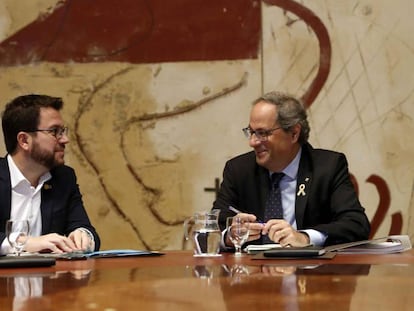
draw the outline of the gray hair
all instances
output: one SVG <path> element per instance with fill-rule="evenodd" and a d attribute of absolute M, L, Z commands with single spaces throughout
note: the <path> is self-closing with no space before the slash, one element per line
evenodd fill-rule
<path fill-rule="evenodd" d="M 288 131 L 298 123 L 301 127 L 300 136 L 299 134 L 298 142 L 302 145 L 308 141 L 310 129 L 309 124 L 307 120 L 307 115 L 305 107 L 302 101 L 288 94 L 280 92 L 269 92 L 256 99 L 253 103 L 254 105 L 260 102 L 264 102 L 275 105 L 277 109 L 276 123 L 279 124 L 284 131 Z"/>

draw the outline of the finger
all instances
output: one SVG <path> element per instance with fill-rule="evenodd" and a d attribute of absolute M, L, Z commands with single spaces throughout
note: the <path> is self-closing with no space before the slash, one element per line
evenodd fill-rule
<path fill-rule="evenodd" d="M 253 232 L 261 232 L 263 230 L 264 226 L 263 224 L 254 222 L 249 224 L 249 230 Z"/>
<path fill-rule="evenodd" d="M 255 222 L 256 220 L 256 216 L 252 214 L 242 213 L 240 213 L 236 215 L 236 217 L 241 219 L 245 222 Z"/>
<path fill-rule="evenodd" d="M 82 231 L 81 237 L 81 241 L 80 245 L 81 249 L 85 251 L 90 249 L 92 241 L 87 233 Z"/>
<path fill-rule="evenodd" d="M 289 228 L 284 227 L 280 228 L 279 226 L 275 225 L 271 227 L 268 234 L 271 239 L 277 243 L 279 243 L 283 245 L 282 241 L 288 237 L 290 232 Z"/>
<path fill-rule="evenodd" d="M 82 249 L 82 231 L 78 230 L 75 230 L 69 234 L 69 237 L 74 244 L 77 249 Z"/>
<path fill-rule="evenodd" d="M 300 246 L 300 242 L 298 245 L 297 237 L 294 231 L 292 231 L 289 227 L 287 231 L 285 228 L 284 232 L 280 233 L 279 242 L 282 246 Z"/>
<path fill-rule="evenodd" d="M 69 236 L 71 238 L 78 249 L 85 251 L 90 249 L 92 244 L 92 241 L 90 237 L 85 231 L 77 229 L 78 230 L 73 231 Z"/>
<path fill-rule="evenodd" d="M 53 241 L 54 245 L 62 251 L 65 252 L 70 252 L 75 251 L 77 250 L 76 246 L 72 240 L 67 237 L 63 236 L 60 236 L 58 239 Z"/>
<path fill-rule="evenodd" d="M 277 224 L 276 220 L 270 220 L 265 223 L 264 222 L 263 228 L 262 230 L 263 234 L 268 234 L 270 230 L 273 226 Z"/>

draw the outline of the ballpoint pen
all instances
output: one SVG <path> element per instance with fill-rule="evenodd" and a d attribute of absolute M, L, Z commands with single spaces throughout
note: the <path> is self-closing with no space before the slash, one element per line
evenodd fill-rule
<path fill-rule="evenodd" d="M 229 210 L 230 210 L 237 214 L 239 213 L 243 213 L 241 211 L 232 206 L 229 206 Z"/>
<path fill-rule="evenodd" d="M 230 205 L 229 207 L 229 211 L 230 210 L 237 214 L 240 213 L 241 213 L 243 212 Z M 257 217 L 257 222 L 263 224 L 263 222 L 259 219 Z"/>

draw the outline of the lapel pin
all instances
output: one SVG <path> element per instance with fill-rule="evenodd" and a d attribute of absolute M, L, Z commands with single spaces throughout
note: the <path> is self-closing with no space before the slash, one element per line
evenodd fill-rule
<path fill-rule="evenodd" d="M 303 183 L 299 185 L 299 189 L 297 193 L 297 196 L 306 196 L 305 187 L 306 187 L 304 183 Z M 305 182 L 308 182 L 309 181 L 309 177 L 306 177 L 305 180 Z"/>
<path fill-rule="evenodd" d="M 297 192 L 297 196 L 304 196 L 306 195 L 305 190 L 305 184 L 300 184 L 299 187 L 299 191 Z"/>
<path fill-rule="evenodd" d="M 46 190 L 52 189 L 52 186 L 48 184 L 44 184 L 44 187 L 42 187 Z"/>

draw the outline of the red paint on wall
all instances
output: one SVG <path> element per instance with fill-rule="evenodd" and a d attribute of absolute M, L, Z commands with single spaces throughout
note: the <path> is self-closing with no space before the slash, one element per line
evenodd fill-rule
<path fill-rule="evenodd" d="M 257 0 L 103 0 L 67 0 L 60 3 L 50 15 L 42 16 L 4 41 L 0 45 L 0 65 L 7 66 L 19 65 L 42 61 L 61 62 L 77 62 L 81 63 L 115 61 L 135 63 L 169 62 L 205 60 L 228 60 L 257 58 L 259 49 L 261 22 L 261 1 Z"/>

